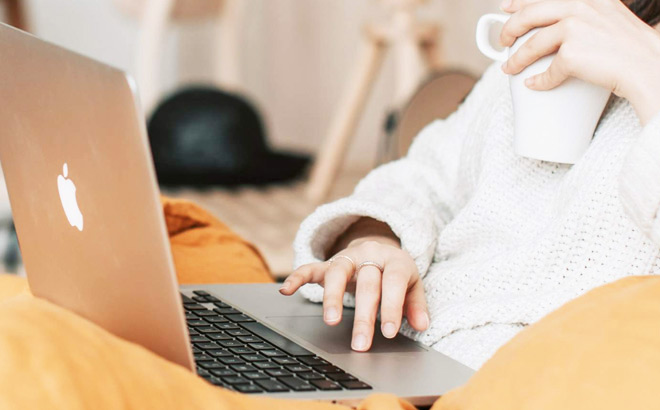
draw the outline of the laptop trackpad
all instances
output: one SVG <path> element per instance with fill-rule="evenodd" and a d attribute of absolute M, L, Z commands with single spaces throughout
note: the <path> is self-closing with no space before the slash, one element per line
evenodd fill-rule
<path fill-rule="evenodd" d="M 331 354 L 352 353 L 350 346 L 353 322 L 353 315 L 344 315 L 339 325 L 329 326 L 324 323 L 321 316 L 285 316 L 267 317 L 268 321 L 272 322 L 277 329 L 295 335 L 301 339 Z M 375 332 L 374 340 L 369 353 L 412 352 L 422 352 L 427 350 L 402 335 L 398 335 L 393 339 L 386 339 L 377 328 Z"/>

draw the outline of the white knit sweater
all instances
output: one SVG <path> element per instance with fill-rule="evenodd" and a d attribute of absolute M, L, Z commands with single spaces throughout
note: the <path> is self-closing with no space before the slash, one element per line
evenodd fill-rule
<path fill-rule="evenodd" d="M 574 166 L 539 161 L 518 156 L 512 151 L 513 117 L 507 78 L 496 65 L 490 67 L 460 109 L 447 119 L 433 122 L 419 134 L 406 157 L 378 168 L 361 181 L 351 196 L 320 207 L 302 223 L 295 242 L 296 266 L 326 259 L 325 250 L 347 227 L 363 215 L 387 222 L 416 262 L 424 282 L 431 318 L 429 330 L 418 334 L 405 323 L 401 332 L 476 369 L 499 347 L 527 325 L 588 290 L 625 276 L 660 274 L 660 216 L 660 114 L 642 129 L 629 102 L 612 96 L 586 155 Z M 322 287 L 308 284 L 301 291 L 311 300 L 322 301 Z M 352 305 L 352 297 L 346 294 L 345 304 Z"/>

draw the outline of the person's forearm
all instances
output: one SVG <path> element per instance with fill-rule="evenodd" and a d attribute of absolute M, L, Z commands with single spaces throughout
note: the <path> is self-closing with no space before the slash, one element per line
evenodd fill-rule
<path fill-rule="evenodd" d="M 392 231 L 390 227 L 386 223 L 367 217 L 362 217 L 339 236 L 333 245 L 329 249 L 327 256 L 331 256 L 348 247 L 354 245 L 371 240 L 390 245 L 400 247 L 400 240 Z"/>

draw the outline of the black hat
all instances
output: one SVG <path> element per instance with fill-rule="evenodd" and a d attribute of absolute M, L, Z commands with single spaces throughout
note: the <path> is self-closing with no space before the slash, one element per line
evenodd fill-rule
<path fill-rule="evenodd" d="M 263 124 L 255 108 L 244 98 L 212 88 L 194 87 L 174 93 L 157 107 L 148 124 L 148 133 L 159 183 L 166 185 L 218 185 L 263 184 L 288 180 L 299 177 L 309 163 L 309 155 L 272 151 L 266 142 Z"/>

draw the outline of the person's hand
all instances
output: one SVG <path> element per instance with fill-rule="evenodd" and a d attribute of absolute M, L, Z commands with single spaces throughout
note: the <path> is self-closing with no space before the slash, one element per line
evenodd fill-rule
<path fill-rule="evenodd" d="M 503 46 L 511 46 L 516 38 L 536 27 L 543 27 L 521 46 L 501 68 L 508 74 L 516 74 L 543 56 L 558 52 L 548 70 L 526 80 L 526 85 L 533 90 L 546 90 L 554 88 L 570 77 L 575 77 L 609 89 L 619 96 L 628 99 L 636 110 L 643 124 L 660 111 L 660 77 L 657 73 L 660 68 L 660 34 L 638 18 L 619 0 L 505 0 L 501 6 L 502 10 L 513 14 L 502 29 L 500 41 Z"/>
<path fill-rule="evenodd" d="M 324 298 L 323 302 L 324 320 L 328 325 L 335 325 L 341 322 L 344 291 L 354 292 L 356 301 L 351 347 L 357 351 L 366 351 L 371 347 L 376 319 L 380 303 L 381 323 L 381 331 L 386 338 L 394 338 L 398 332 L 404 312 L 411 326 L 418 331 L 424 331 L 429 325 L 429 317 L 422 282 L 413 258 L 390 238 L 367 237 L 354 240 L 335 256 L 332 263 L 322 262 L 303 265 L 293 272 L 285 281 L 280 290 L 283 295 L 291 295 L 305 283 L 318 283 L 324 287 Z M 369 260 L 383 267 L 383 273 L 375 266 L 363 266 L 356 275 L 353 260 L 356 265 Z"/>

